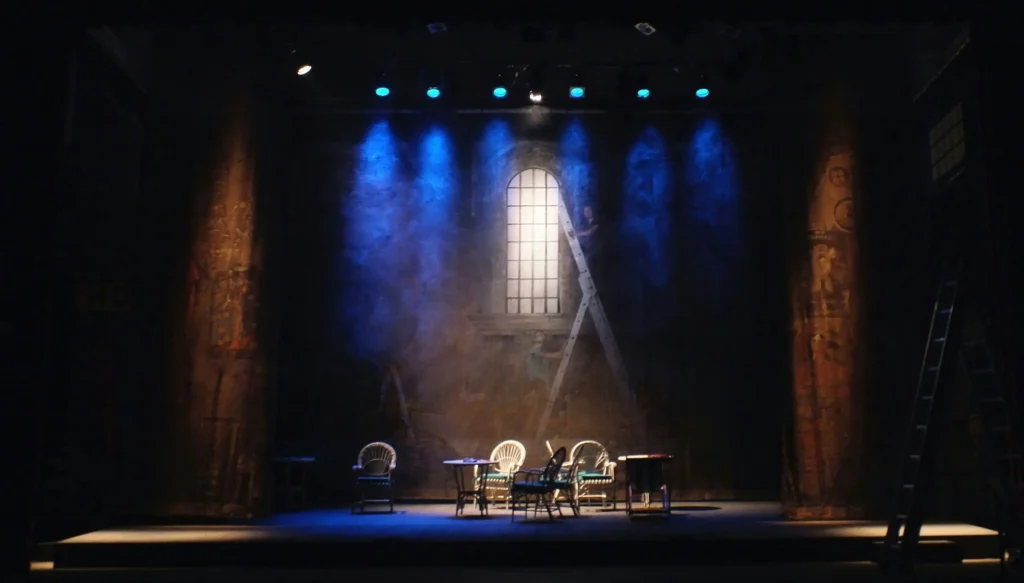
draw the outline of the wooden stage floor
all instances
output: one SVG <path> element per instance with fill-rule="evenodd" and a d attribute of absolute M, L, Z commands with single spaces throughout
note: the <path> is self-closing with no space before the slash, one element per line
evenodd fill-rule
<path fill-rule="evenodd" d="M 484 518 L 467 509 L 465 518 L 454 518 L 454 504 L 400 504 L 394 514 L 380 513 L 353 514 L 347 509 L 324 509 L 277 515 L 267 520 L 220 526 L 139 526 L 101 530 L 59 541 L 53 549 L 53 568 L 270 567 L 444 566 L 529 565 L 539 566 L 688 565 L 787 563 L 815 561 L 869 561 L 877 557 L 877 542 L 884 536 L 885 524 L 880 522 L 787 522 L 780 519 L 780 504 L 764 502 L 675 502 L 672 517 L 627 517 L 624 511 L 586 509 L 577 519 L 565 508 L 566 518 L 550 522 L 543 513 L 524 522 L 520 513 L 512 524 L 508 511 L 497 508 Z M 939 562 L 998 557 L 998 543 L 995 531 L 965 524 L 932 524 L 923 527 L 924 560 Z"/>

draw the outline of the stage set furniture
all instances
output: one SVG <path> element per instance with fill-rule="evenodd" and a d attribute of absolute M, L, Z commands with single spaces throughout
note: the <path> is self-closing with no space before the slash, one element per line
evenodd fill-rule
<path fill-rule="evenodd" d="M 360 512 L 364 512 L 366 504 L 388 504 L 390 513 L 394 513 L 394 501 L 391 475 L 396 467 L 397 456 L 393 446 L 383 442 L 373 442 L 363 447 L 358 456 L 357 464 L 353 466 L 353 470 L 356 474 L 356 485 L 360 500 L 352 509 L 353 514 L 358 506 Z"/>
<path fill-rule="evenodd" d="M 274 467 L 274 479 L 271 484 L 280 484 L 279 491 L 274 493 L 276 498 L 279 494 L 284 510 L 294 510 L 307 507 L 308 501 L 306 486 L 308 482 L 308 470 L 316 460 L 316 457 L 279 456 L 271 458 L 271 462 Z"/>
<path fill-rule="evenodd" d="M 634 514 L 633 501 L 634 493 L 643 495 L 645 509 L 650 507 L 650 493 L 660 492 L 662 496 L 662 513 L 671 514 L 671 492 L 664 468 L 665 463 L 671 462 L 673 456 L 665 454 L 632 454 L 618 457 L 618 461 L 625 463 L 627 516 Z"/>
<path fill-rule="evenodd" d="M 526 455 L 526 448 L 521 442 L 514 440 L 506 440 L 498 444 L 491 453 L 489 459 L 497 463 L 485 474 L 479 474 L 476 466 L 474 466 L 474 476 L 478 488 L 490 491 L 485 493 L 489 500 L 503 500 L 507 509 L 512 478 L 519 470 L 524 462 Z"/>
<path fill-rule="evenodd" d="M 615 473 L 616 463 L 611 461 L 607 448 L 597 441 L 591 440 L 583 440 L 572 447 L 571 454 L 573 459 L 580 458 L 578 474 L 577 498 L 581 503 L 586 500 L 600 500 L 602 508 L 607 506 L 609 489 L 611 492 L 612 509 L 617 509 L 617 500 L 615 484 Z M 581 453 L 585 447 L 585 454 Z"/>
<path fill-rule="evenodd" d="M 561 509 L 555 494 L 559 487 L 558 478 L 567 456 L 566 447 L 560 447 L 552 456 L 543 469 L 536 468 L 525 470 L 519 470 L 514 476 L 510 490 L 511 506 L 511 520 L 514 521 L 517 503 L 521 503 L 525 515 L 529 509 L 530 498 L 534 498 L 534 513 L 535 517 L 542 503 L 548 514 L 549 518 L 553 520 L 552 503 L 561 517 Z"/>
<path fill-rule="evenodd" d="M 455 480 L 457 497 L 456 502 L 455 516 L 463 514 L 466 501 L 472 497 L 482 516 L 487 514 L 487 489 L 489 468 L 498 465 L 498 461 L 472 458 L 464 458 L 460 460 L 444 460 L 444 464 L 452 468 Z M 468 468 L 472 468 L 475 475 L 479 477 L 471 483 L 475 486 L 471 489 L 467 487 L 465 474 Z"/>

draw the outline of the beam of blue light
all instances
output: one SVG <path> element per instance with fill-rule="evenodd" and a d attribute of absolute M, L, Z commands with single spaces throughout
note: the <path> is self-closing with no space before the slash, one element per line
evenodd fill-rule
<path fill-rule="evenodd" d="M 580 224 L 584 206 L 594 206 L 595 202 L 590 198 L 591 180 L 593 169 L 590 157 L 589 138 L 584 125 L 580 118 L 574 116 L 566 126 L 560 138 L 559 151 L 559 157 L 562 167 L 560 180 L 562 195 L 573 217 L 574 224 Z M 600 209 L 593 209 L 600 214 Z"/>
<path fill-rule="evenodd" d="M 586 90 L 582 87 L 577 86 L 570 88 L 570 97 L 576 99 L 583 98 Z"/>
<path fill-rule="evenodd" d="M 642 88 L 637 91 L 637 97 L 640 99 L 645 99 L 649 98 L 650 94 L 650 90 L 645 88 Z"/>
<path fill-rule="evenodd" d="M 416 285 L 407 285 L 407 297 L 403 307 L 418 318 L 417 338 L 419 346 L 429 346 L 442 331 L 446 323 L 445 307 L 449 305 L 447 293 L 452 291 L 450 283 L 453 272 L 452 260 L 457 239 L 457 222 L 455 218 L 458 176 L 454 142 L 442 126 L 433 126 L 420 138 L 415 189 L 415 206 L 412 210 L 405 235 L 410 252 L 415 254 L 417 266 Z"/>
<path fill-rule="evenodd" d="M 427 89 L 426 94 L 428 98 L 435 99 L 439 97 L 441 93 L 439 89 L 435 87 L 431 87 Z"/>
<path fill-rule="evenodd" d="M 638 276 L 656 287 L 667 285 L 671 262 L 669 238 L 671 223 L 669 208 L 671 193 L 671 170 L 668 149 L 660 133 L 649 126 L 637 138 L 627 156 L 623 188 L 624 192 L 623 213 L 621 228 L 630 263 Z"/>
<path fill-rule="evenodd" d="M 475 174 L 479 177 L 480 183 L 476 189 L 479 199 L 475 202 L 474 207 L 485 224 L 496 229 L 505 237 L 506 206 L 505 202 L 506 188 L 515 171 L 512 166 L 516 143 L 511 127 L 506 119 L 495 118 L 488 121 L 483 129 L 481 138 L 477 145 Z"/>
<path fill-rule="evenodd" d="M 400 227 L 401 199 L 407 190 L 403 187 L 399 143 L 387 121 L 378 121 L 372 125 L 355 151 L 357 156 L 351 191 L 343 200 L 343 214 L 345 223 L 342 260 L 339 271 L 343 283 L 341 296 L 342 330 L 350 351 L 357 356 L 377 361 L 382 358 L 390 358 L 393 350 L 396 324 L 401 318 L 398 303 L 390 292 L 409 250 L 402 242 Z"/>
<path fill-rule="evenodd" d="M 390 89 L 385 86 L 380 86 L 376 88 L 375 93 L 378 97 L 387 97 L 390 93 Z"/>
<path fill-rule="evenodd" d="M 507 97 L 507 91 L 505 87 L 499 87 L 494 88 L 493 93 L 494 97 L 501 99 Z"/>
<path fill-rule="evenodd" d="M 696 97 L 700 99 L 703 99 L 709 96 L 710 92 L 707 88 L 698 88 L 695 93 Z"/>
<path fill-rule="evenodd" d="M 697 244 L 691 245 L 690 259 L 700 272 L 708 294 L 718 294 L 726 292 L 728 275 L 737 268 L 741 249 L 739 200 L 740 188 L 739 172 L 732 145 L 715 119 L 705 118 L 698 123 L 687 149 L 685 159 L 685 175 L 688 188 L 683 231 Z"/>

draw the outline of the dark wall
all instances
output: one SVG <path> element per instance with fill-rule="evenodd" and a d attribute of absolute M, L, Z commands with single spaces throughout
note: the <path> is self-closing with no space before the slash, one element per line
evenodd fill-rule
<path fill-rule="evenodd" d="M 370 439 L 390 440 L 405 459 L 401 483 L 409 495 L 441 495 L 446 487 L 441 458 L 484 455 L 502 438 L 524 441 L 530 459 L 541 463 L 545 448 L 535 437 L 536 414 L 524 360 L 534 331 L 546 332 L 545 351 L 562 347 L 579 301 L 576 272 L 564 235 L 560 235 L 560 284 L 565 286 L 560 313 L 553 317 L 507 315 L 505 291 L 504 187 L 519 170 L 541 167 L 556 176 L 575 221 L 586 203 L 598 210 L 604 247 L 596 266 L 597 283 L 642 409 L 644 441 L 630 443 L 605 356 L 590 326 L 584 329 L 546 438 L 557 446 L 589 438 L 604 442 L 616 456 L 632 448 L 666 450 L 676 455 L 677 491 L 691 497 L 776 497 L 779 480 L 779 437 L 789 384 L 786 323 L 785 216 L 790 199 L 783 171 L 787 155 L 800 155 L 788 121 L 762 115 L 651 117 L 595 116 L 355 116 L 296 121 L 285 218 L 286 288 L 282 304 L 281 385 L 278 413 L 279 448 L 318 455 L 342 469 Z M 385 366 L 400 361 L 412 435 L 389 388 L 379 408 Z"/>

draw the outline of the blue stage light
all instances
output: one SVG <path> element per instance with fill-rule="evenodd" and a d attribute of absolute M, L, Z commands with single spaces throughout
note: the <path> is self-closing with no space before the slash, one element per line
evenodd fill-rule
<path fill-rule="evenodd" d="M 696 90 L 695 94 L 697 98 L 702 99 L 708 97 L 710 92 L 707 88 L 702 87 Z"/>
<path fill-rule="evenodd" d="M 645 88 L 644 88 L 637 90 L 637 98 L 641 99 L 645 99 L 649 98 L 650 94 L 650 90 Z"/>
<path fill-rule="evenodd" d="M 388 87 L 384 86 L 381 86 L 376 88 L 375 92 L 377 96 L 381 97 L 385 97 L 389 95 L 390 91 Z"/>
<path fill-rule="evenodd" d="M 493 93 L 494 97 L 501 99 L 507 97 L 507 91 L 505 87 L 500 86 L 494 88 Z"/>
<path fill-rule="evenodd" d="M 441 92 L 438 88 L 434 87 L 427 88 L 426 94 L 429 98 L 434 99 L 439 97 Z"/>
<path fill-rule="evenodd" d="M 575 86 L 570 88 L 570 97 L 576 99 L 584 97 L 585 91 L 584 87 Z"/>

